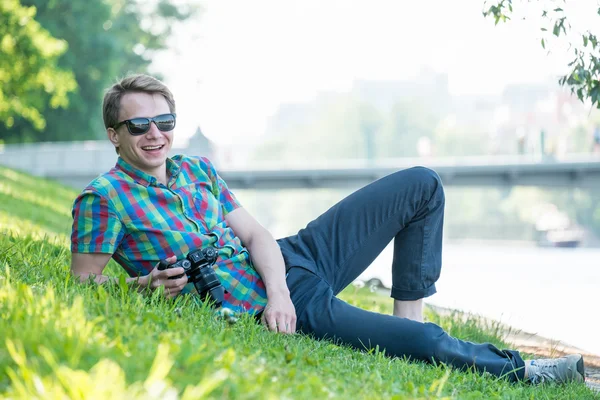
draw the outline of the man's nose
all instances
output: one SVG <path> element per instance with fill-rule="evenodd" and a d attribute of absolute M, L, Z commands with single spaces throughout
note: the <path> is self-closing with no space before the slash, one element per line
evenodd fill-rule
<path fill-rule="evenodd" d="M 160 135 L 160 131 L 158 128 L 158 127 L 154 121 L 151 121 L 150 124 L 148 131 L 147 130 L 146 136 L 155 137 L 159 137 Z"/>

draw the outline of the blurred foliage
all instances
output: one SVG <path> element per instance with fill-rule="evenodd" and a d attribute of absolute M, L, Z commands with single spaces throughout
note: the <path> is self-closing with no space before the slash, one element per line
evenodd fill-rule
<path fill-rule="evenodd" d="M 570 43 L 570 50 L 572 54 L 572 61 L 567 64 L 570 71 L 559 79 L 559 84 L 569 86 L 571 90 L 582 101 L 589 99 L 595 107 L 600 108 L 600 45 L 597 35 L 589 31 L 576 33 L 581 39 L 581 43 Z M 545 2 L 541 16 L 543 21 L 541 45 L 545 50 L 549 40 L 552 36 L 559 37 L 565 37 L 574 31 L 568 16 L 563 7 L 567 0 L 552 0 Z M 513 5 L 518 1 L 508 0 L 494 0 L 490 2 L 486 1 L 483 15 L 494 19 L 496 24 L 508 21 L 513 13 Z M 600 3 L 596 13 L 600 16 Z"/>
<path fill-rule="evenodd" d="M 68 107 L 67 93 L 73 91 L 76 86 L 73 74 L 67 69 L 58 68 L 58 58 L 67 51 L 67 41 L 56 39 L 34 19 L 36 12 L 35 8 L 22 6 L 18 0 L 3 0 L 0 4 L 0 83 L 0 119 L 7 128 L 13 127 L 16 118 L 21 118 L 37 130 L 43 129 L 47 122 L 40 111 L 46 105 L 52 109 Z"/>
<path fill-rule="evenodd" d="M 471 127 L 449 123 L 444 115 L 446 106 L 442 105 L 434 107 L 428 105 L 429 98 L 417 99 L 399 98 L 389 107 L 377 107 L 369 102 L 353 94 L 332 94 L 300 109 L 295 116 L 284 117 L 281 123 L 272 122 L 271 126 L 274 133 L 253 152 L 253 159 L 260 162 L 269 161 L 305 163 L 309 154 L 311 161 L 324 162 L 334 160 L 361 159 L 372 160 L 385 158 L 412 157 L 419 157 L 419 144 L 424 140 L 429 143 L 432 156 L 463 156 L 485 154 L 488 138 L 482 129 L 475 130 Z"/>
<path fill-rule="evenodd" d="M 366 157 L 367 151 L 374 151 L 372 141 L 380 122 L 375 110 L 367 104 L 351 96 L 343 95 L 332 95 L 331 97 L 317 102 L 309 113 L 304 114 L 296 123 L 289 124 L 285 123 L 278 127 L 277 135 L 261 146 L 253 156 L 262 161 L 284 160 L 291 161 L 302 161 L 305 154 L 311 154 L 311 158 L 315 160 L 323 160 Z"/>
<path fill-rule="evenodd" d="M 176 22 L 186 20 L 197 13 L 198 7 L 191 1 L 182 5 L 166 0 L 147 1 L 135 0 L 104 0 L 98 1 L 76 0 L 21 0 L 22 6 L 36 11 L 34 22 L 39 24 L 56 39 L 48 38 L 43 46 L 46 52 L 39 60 L 42 65 L 51 66 L 58 56 L 57 66 L 63 71 L 63 75 L 50 79 L 54 83 L 63 82 L 63 98 L 65 92 L 64 87 L 73 89 L 72 79 L 74 75 L 77 88 L 60 101 L 55 100 L 52 93 L 38 91 L 35 106 L 37 112 L 46 122 L 46 126 L 26 118 L 15 118 L 14 123 L 0 131 L 0 140 L 8 143 L 42 141 L 86 140 L 104 137 L 104 129 L 101 112 L 103 91 L 118 78 L 128 74 L 146 72 L 155 53 L 165 48 Z M 48 54 L 48 48 L 60 46 L 64 48 L 68 45 L 68 51 Z M 12 97 L 19 94 L 12 89 L 8 96 Z M 56 106 L 69 104 L 65 109 Z M 16 0 L 8 2 L 19 4 Z"/>

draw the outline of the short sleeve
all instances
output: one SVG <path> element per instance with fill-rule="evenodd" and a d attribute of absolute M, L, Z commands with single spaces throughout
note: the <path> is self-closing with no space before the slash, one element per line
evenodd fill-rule
<path fill-rule="evenodd" d="M 72 212 L 73 220 L 71 239 L 71 251 L 75 253 L 107 253 L 114 254 L 120 243 L 123 237 L 123 226 L 118 216 L 113 210 L 109 200 L 105 197 L 93 191 L 86 190 L 77 197 L 74 203 Z"/>
<path fill-rule="evenodd" d="M 225 181 L 220 177 L 212 163 L 207 158 L 203 157 L 201 159 L 207 166 L 209 177 L 212 183 L 212 193 L 219 201 L 221 205 L 223 216 L 242 206 L 233 193 L 229 189 Z"/>

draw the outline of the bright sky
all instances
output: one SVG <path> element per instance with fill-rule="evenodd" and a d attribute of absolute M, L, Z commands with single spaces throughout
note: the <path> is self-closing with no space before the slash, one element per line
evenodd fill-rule
<path fill-rule="evenodd" d="M 184 142 L 199 124 L 206 135 L 219 144 L 228 144 L 248 140 L 258 140 L 263 133 L 269 117 L 274 114 L 281 103 L 307 101 L 324 91 L 349 91 L 355 79 L 382 80 L 406 80 L 416 75 L 420 68 L 427 67 L 448 74 L 451 92 L 456 94 L 475 93 L 500 93 L 507 83 L 539 81 L 563 71 L 567 62 L 564 54 L 554 45 L 555 54 L 548 56 L 540 44 L 541 35 L 539 21 L 514 19 L 507 24 L 494 25 L 493 20 L 482 16 L 483 1 L 422 0 L 418 1 L 376 0 L 252 0 L 208 0 L 203 3 L 204 10 L 198 21 L 181 28 L 173 40 L 173 47 L 155 63 L 155 68 L 164 74 L 166 82 L 175 94 L 178 105 L 178 143 Z M 596 15 L 596 2 L 592 0 L 577 0 L 577 16 Z M 525 1 L 518 6 L 538 16 L 538 11 Z"/>

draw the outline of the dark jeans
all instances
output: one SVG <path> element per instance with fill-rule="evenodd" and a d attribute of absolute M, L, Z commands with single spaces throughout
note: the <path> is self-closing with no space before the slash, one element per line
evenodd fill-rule
<path fill-rule="evenodd" d="M 400 300 L 417 300 L 436 293 L 435 282 L 439 278 L 441 266 L 443 217 L 445 198 L 440 178 L 434 171 L 420 166 L 389 175 L 351 194 L 313 221 L 295 235 L 278 240 L 287 268 L 287 283 L 296 309 L 298 330 L 318 338 L 328 338 L 361 349 L 379 348 L 391 357 L 402 357 L 429 362 L 442 362 L 462 369 L 471 367 L 513 380 L 522 380 L 524 375 L 524 363 L 518 352 L 507 350 L 502 351 L 490 344 L 476 344 L 451 337 L 440 326 L 366 311 L 349 305 L 335 296 L 360 275 L 390 242 L 394 239 L 391 297 Z"/>

